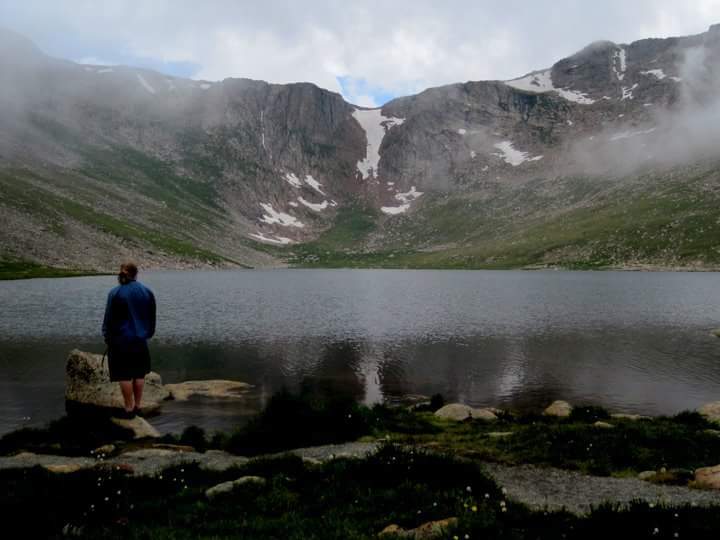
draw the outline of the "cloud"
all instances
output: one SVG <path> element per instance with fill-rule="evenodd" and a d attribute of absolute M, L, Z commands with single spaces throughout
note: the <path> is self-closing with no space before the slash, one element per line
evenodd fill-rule
<path fill-rule="evenodd" d="M 134 63 L 136 59 L 160 65 L 196 66 L 193 77 L 215 80 L 231 77 L 246 77 L 279 83 L 308 81 L 344 94 L 346 98 L 369 105 L 391 96 L 413 93 L 432 86 L 470 80 L 515 78 L 532 70 L 544 68 L 599 38 L 626 43 L 640 38 L 699 33 L 720 19 L 720 0 L 677 1 L 673 0 L 609 0 L 593 3 L 576 0 L 523 1 L 517 0 L 458 1 L 441 3 L 430 0 L 369 0 L 362 2 L 337 2 L 329 0 L 306 0 L 302 2 L 217 0 L 202 2 L 183 0 L 107 0 L 103 1 L 69 0 L 61 3 L 48 0 L 0 3 L 0 19 L 5 25 L 29 36 L 51 55 L 69 58 L 97 57 L 112 63 Z M 353 79 L 363 84 L 342 84 Z"/>

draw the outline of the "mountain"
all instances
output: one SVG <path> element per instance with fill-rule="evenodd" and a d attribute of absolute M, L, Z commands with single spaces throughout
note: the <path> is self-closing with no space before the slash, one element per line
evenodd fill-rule
<path fill-rule="evenodd" d="M 626 45 L 599 41 L 547 68 L 510 81 L 485 81 L 448 85 L 394 100 L 375 110 L 353 106 L 334 93 L 306 83 L 279 85 L 245 79 L 195 81 L 130 67 L 83 65 L 47 57 L 27 39 L 6 30 L 0 36 L 0 260 L 88 270 L 112 270 L 121 259 L 135 258 L 146 267 L 263 266 L 532 267 L 677 267 L 710 268 L 720 266 L 719 99 L 720 25 L 696 36 L 642 40 Z"/>

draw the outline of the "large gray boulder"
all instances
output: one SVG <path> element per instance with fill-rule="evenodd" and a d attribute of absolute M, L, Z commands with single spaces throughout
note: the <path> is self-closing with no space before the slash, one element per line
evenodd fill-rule
<path fill-rule="evenodd" d="M 474 408 L 464 404 L 456 403 L 452 404 L 449 404 L 439 409 L 434 413 L 437 417 L 449 420 L 462 421 L 469 419 L 476 419 L 490 421 L 496 420 L 497 416 L 491 409 Z"/>
<path fill-rule="evenodd" d="M 103 362 L 102 355 L 85 352 L 75 349 L 70 352 L 66 365 L 66 388 L 65 397 L 69 411 L 73 408 L 104 409 L 120 409 L 124 407 L 124 402 L 118 384 L 110 381 L 107 363 L 107 359 Z M 142 408 L 143 413 L 155 411 L 160 408 L 161 402 L 169 398 L 171 393 L 163 386 L 160 374 L 152 372 L 145 377 L 145 387 L 143 395 Z"/>

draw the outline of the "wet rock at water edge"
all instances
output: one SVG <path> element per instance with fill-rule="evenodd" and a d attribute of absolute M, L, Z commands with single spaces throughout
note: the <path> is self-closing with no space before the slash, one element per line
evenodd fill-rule
<path fill-rule="evenodd" d="M 462 421 L 470 419 L 476 419 L 490 421 L 496 420 L 497 418 L 496 414 L 489 409 L 475 408 L 459 403 L 455 403 L 446 405 L 439 409 L 434 413 L 437 417 L 450 420 L 458 421 Z"/>
<path fill-rule="evenodd" d="M 549 406 L 544 410 L 543 415 L 548 416 L 552 416 L 560 418 L 565 418 L 569 417 L 573 409 L 573 408 L 568 402 L 561 400 L 556 400 Z"/>
<path fill-rule="evenodd" d="M 68 413 L 73 414 L 91 414 L 106 411 L 124 409 L 124 403 L 118 383 L 110 381 L 106 357 L 103 361 L 102 355 L 85 352 L 76 349 L 70 352 L 66 364 L 66 385 L 65 396 Z M 158 410 L 162 402 L 170 397 L 170 392 L 163 387 L 161 378 L 159 374 L 152 372 L 145 377 L 145 384 L 143 394 L 142 412 L 147 414 Z"/>

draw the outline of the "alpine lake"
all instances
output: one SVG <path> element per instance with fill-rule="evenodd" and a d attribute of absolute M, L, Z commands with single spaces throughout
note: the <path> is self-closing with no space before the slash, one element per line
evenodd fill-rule
<path fill-rule="evenodd" d="M 152 423 L 162 432 L 178 432 L 193 423 L 209 431 L 229 429 L 247 422 L 277 390 L 308 384 L 349 395 L 363 403 L 401 402 L 413 396 L 441 393 L 447 401 L 537 411 L 555 399 L 602 406 L 613 412 L 669 415 L 720 399 L 720 340 L 712 334 L 720 325 L 720 277 L 717 273 L 646 272 L 337 270 L 145 271 L 139 278 L 154 291 L 158 301 L 158 331 L 151 343 L 153 367 L 166 382 L 205 379 L 237 379 L 255 385 L 245 400 L 194 399 L 184 402 L 168 402 Z M 100 331 L 107 293 L 116 283 L 112 276 L 0 281 L 0 435 L 25 426 L 39 426 L 64 414 L 65 361 L 71 348 L 103 353 L 104 345 Z"/>

